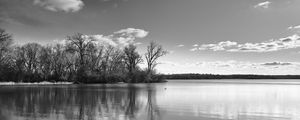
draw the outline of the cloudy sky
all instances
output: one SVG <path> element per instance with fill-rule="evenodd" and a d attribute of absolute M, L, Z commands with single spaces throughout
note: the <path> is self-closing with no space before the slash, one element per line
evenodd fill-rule
<path fill-rule="evenodd" d="M 125 44 L 129 41 L 134 41 L 138 45 L 140 53 L 144 53 L 145 46 L 151 41 L 155 41 L 163 45 L 165 49 L 169 51 L 168 55 L 159 60 L 158 71 L 164 73 L 202 73 L 225 74 L 299 74 L 300 72 L 300 32 L 300 0 L 271 0 L 267 1 L 259 0 L 0 0 L 0 27 L 5 29 L 14 35 L 15 43 L 20 44 L 31 42 L 37 42 L 43 44 L 50 44 L 56 41 L 63 40 L 67 35 L 71 35 L 76 32 L 80 32 L 96 39 L 100 39 L 111 44 Z M 124 38 L 123 33 L 127 33 Z"/>

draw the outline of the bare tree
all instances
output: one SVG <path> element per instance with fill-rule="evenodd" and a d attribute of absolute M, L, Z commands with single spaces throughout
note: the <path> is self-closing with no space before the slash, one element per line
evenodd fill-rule
<path fill-rule="evenodd" d="M 67 50 L 73 52 L 77 52 L 79 55 L 80 60 L 79 58 L 80 67 L 84 67 L 85 65 L 85 57 L 87 54 L 88 48 L 92 43 L 93 40 L 85 38 L 85 36 L 84 35 L 80 33 L 76 33 L 76 34 L 67 37 L 68 45 L 68 46 Z"/>
<path fill-rule="evenodd" d="M 117 49 L 115 49 L 111 55 L 111 58 L 110 63 L 111 63 L 109 67 L 109 71 L 112 72 L 125 72 L 123 71 L 125 67 L 123 60 L 124 56 L 124 54 L 121 50 Z"/>
<path fill-rule="evenodd" d="M 87 70 L 86 71 L 87 67 L 86 60 L 88 53 L 87 53 L 89 48 L 93 42 L 93 40 L 88 38 L 88 36 L 86 36 L 80 33 L 77 33 L 71 36 L 68 36 L 66 40 L 67 40 L 67 51 L 68 51 L 72 53 L 78 54 L 79 58 L 78 63 L 79 61 L 79 69 L 75 72 L 77 72 L 77 81 L 78 83 L 80 79 L 81 80 L 85 79 Z"/>
<path fill-rule="evenodd" d="M 110 64 L 111 54 L 113 54 L 114 48 L 115 47 L 109 46 L 107 47 L 106 47 L 104 51 L 102 61 L 101 59 L 100 66 L 101 72 L 105 77 L 109 72 L 109 68 Z"/>
<path fill-rule="evenodd" d="M 103 47 L 101 46 L 99 46 L 99 47 L 94 44 L 91 44 L 87 47 L 87 51 L 86 55 L 87 53 L 86 60 L 87 66 L 90 71 L 95 71 L 97 68 L 97 64 L 99 60 L 101 60 L 102 55 L 103 51 Z"/>
<path fill-rule="evenodd" d="M 37 72 L 38 62 L 38 58 L 40 51 L 42 47 L 42 46 L 36 43 L 29 43 L 25 45 L 21 48 L 24 53 L 25 63 L 25 65 L 27 72 L 32 73 Z"/>
<path fill-rule="evenodd" d="M 65 75 L 68 71 L 69 73 L 68 68 L 69 68 L 67 63 L 68 61 L 66 56 L 66 52 L 62 45 L 58 44 L 55 44 L 57 45 L 51 47 L 51 68 L 52 73 L 56 78 L 57 79 L 62 79 L 64 73 Z"/>
<path fill-rule="evenodd" d="M 16 68 L 16 73 L 19 80 L 22 80 L 23 78 L 24 73 L 26 72 L 26 68 L 25 66 L 26 62 L 25 55 L 25 49 L 24 51 L 23 47 L 19 46 L 15 48 L 14 47 L 13 54 L 14 58 L 13 60 L 16 67 L 15 70 Z"/>
<path fill-rule="evenodd" d="M 67 74 L 68 74 L 66 79 L 69 80 L 75 80 L 73 79 L 75 76 L 76 71 L 80 68 L 79 67 L 77 64 L 77 59 L 76 61 L 77 57 L 75 55 L 69 52 L 64 52 L 64 57 L 65 55 L 64 62 L 66 67 L 65 68 Z"/>
<path fill-rule="evenodd" d="M 5 30 L 0 28 L 0 81 L 6 80 L 13 79 L 14 75 L 10 74 L 13 73 L 14 73 L 14 62 L 12 58 L 13 58 L 11 53 L 12 51 L 11 46 L 13 39 L 12 41 L 12 36 L 5 31 Z"/>
<path fill-rule="evenodd" d="M 150 76 L 151 74 L 151 72 L 155 70 L 154 69 L 157 64 L 157 59 L 167 54 L 167 51 L 164 50 L 161 45 L 159 45 L 156 43 L 152 41 L 148 47 L 147 45 L 147 53 L 146 51 L 145 56 L 147 64 L 147 72 Z"/>
<path fill-rule="evenodd" d="M 141 56 L 137 53 L 136 48 L 137 47 L 132 44 L 128 45 L 130 46 L 125 47 L 124 52 L 124 61 L 127 69 L 130 76 L 134 75 L 133 74 L 137 69 L 137 65 L 142 62 L 142 60 Z"/>
<path fill-rule="evenodd" d="M 6 33 L 6 32 L 5 30 L 0 28 L 0 64 L 4 64 L 2 63 L 6 60 L 3 59 L 8 58 L 5 56 L 9 55 L 6 53 L 8 52 L 10 47 L 13 42 L 12 37 L 10 34 Z"/>
<path fill-rule="evenodd" d="M 51 73 L 51 64 L 53 63 L 52 58 L 51 60 L 52 54 L 51 47 L 49 46 L 45 47 L 41 47 L 43 48 L 41 49 L 38 61 L 39 61 L 39 71 L 41 74 L 44 80 L 47 80 L 49 77 Z"/>

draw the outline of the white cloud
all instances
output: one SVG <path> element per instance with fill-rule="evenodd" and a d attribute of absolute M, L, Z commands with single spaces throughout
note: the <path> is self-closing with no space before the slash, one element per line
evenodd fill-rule
<path fill-rule="evenodd" d="M 255 5 L 254 8 L 262 8 L 266 9 L 270 7 L 268 6 L 272 3 L 269 1 L 264 1 L 266 2 L 262 2 Z"/>
<path fill-rule="evenodd" d="M 114 41 L 113 41 L 111 37 L 102 35 L 89 35 L 89 39 L 93 39 L 91 40 L 96 41 L 95 43 L 99 45 L 106 45 L 117 46 L 117 43 Z"/>
<path fill-rule="evenodd" d="M 184 45 L 182 44 L 178 45 L 176 46 L 178 47 L 184 47 Z"/>
<path fill-rule="evenodd" d="M 110 35 L 114 41 L 116 41 L 119 45 L 126 46 L 132 43 L 134 43 L 134 40 L 137 38 L 143 38 L 147 36 L 149 32 L 141 29 L 129 28 L 125 29 L 123 29 L 116 32 L 113 33 L 115 34 Z"/>
<path fill-rule="evenodd" d="M 119 48 L 123 48 L 130 44 L 133 44 L 138 45 L 142 43 L 138 42 L 135 42 L 136 38 L 142 38 L 147 36 L 148 32 L 145 31 L 140 29 L 128 28 L 130 29 L 125 29 L 115 32 L 113 33 L 115 34 L 107 35 L 107 36 L 99 34 L 95 35 L 87 35 L 81 36 L 85 39 L 87 39 L 87 41 L 93 41 L 96 45 L 107 46 L 109 45 L 115 47 Z M 66 44 L 67 41 L 65 40 L 62 41 L 58 43 L 65 44 Z M 130 31 L 125 31 L 128 30 Z"/>
<path fill-rule="evenodd" d="M 300 25 L 296 25 L 298 26 L 292 26 L 288 27 L 289 30 L 300 29 Z"/>
<path fill-rule="evenodd" d="M 218 44 L 204 44 L 199 47 L 199 50 L 205 50 L 209 49 L 215 51 L 221 51 L 226 50 L 224 49 L 234 46 L 238 45 L 237 44 L 237 42 L 227 41 L 221 41 L 223 42 L 219 42 Z"/>
<path fill-rule="evenodd" d="M 288 30 L 290 30 L 297 33 L 300 33 L 300 25 L 296 25 L 298 26 L 292 26 L 288 27 Z"/>
<path fill-rule="evenodd" d="M 293 63 L 287 62 L 266 62 L 268 63 L 264 63 L 260 65 L 269 66 L 280 66 L 293 65 Z"/>
<path fill-rule="evenodd" d="M 199 50 L 208 50 L 219 51 L 238 52 L 269 52 L 287 49 L 296 48 L 300 47 L 300 36 L 297 34 L 292 35 L 287 37 L 274 40 L 271 40 L 259 43 L 249 43 L 239 44 L 236 42 L 228 41 L 220 42 L 216 44 L 204 44 L 200 45 Z"/>
<path fill-rule="evenodd" d="M 197 48 L 194 48 L 190 49 L 190 51 L 197 51 L 199 49 Z"/>
<path fill-rule="evenodd" d="M 34 0 L 34 4 L 43 7 L 48 10 L 56 12 L 58 11 L 71 12 L 76 12 L 80 10 L 84 5 L 83 1 L 81 0 Z"/>
<path fill-rule="evenodd" d="M 147 36 L 149 32 L 145 31 L 146 30 L 131 28 L 126 28 L 128 29 L 123 29 L 116 32 L 114 32 L 114 34 L 122 36 L 125 36 L 139 38 L 143 38 Z"/>
<path fill-rule="evenodd" d="M 231 60 L 227 61 L 209 61 L 193 62 L 189 63 L 185 62 L 186 63 L 181 63 L 170 61 L 164 61 L 160 63 L 163 63 L 157 66 L 159 71 L 159 72 L 168 73 L 199 73 L 220 74 L 282 74 L 298 74 L 300 70 L 300 63 L 298 62 L 256 62 L 240 61 Z"/>
<path fill-rule="evenodd" d="M 190 67 L 194 66 L 203 67 L 229 67 L 246 68 L 252 68 L 273 66 L 283 66 L 281 67 L 288 66 L 295 66 L 300 65 L 300 63 L 298 62 L 264 62 L 259 63 L 243 61 L 227 60 L 229 61 L 207 61 L 191 63 L 180 64 L 180 63 L 169 61 L 162 61 L 161 64 L 169 64 L 175 66 L 181 66 Z"/>
<path fill-rule="evenodd" d="M 228 47 L 232 46 L 237 45 L 237 42 L 227 41 L 223 42 L 220 42 L 219 45 L 224 47 Z"/>
<path fill-rule="evenodd" d="M 198 47 L 199 45 L 198 44 L 194 44 L 193 47 Z"/>

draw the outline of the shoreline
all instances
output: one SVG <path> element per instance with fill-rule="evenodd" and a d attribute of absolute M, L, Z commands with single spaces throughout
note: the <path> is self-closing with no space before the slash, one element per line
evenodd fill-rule
<path fill-rule="evenodd" d="M 300 80 L 294 79 L 167 79 L 164 81 L 159 82 L 143 83 L 128 83 L 124 82 L 108 83 L 84 83 L 66 82 L 50 82 L 46 81 L 38 82 L 0 82 L 0 86 L 16 86 L 20 85 L 21 86 L 42 85 L 42 86 L 45 85 L 92 85 L 103 84 L 101 85 L 108 84 L 143 84 L 160 83 L 166 83 L 172 81 L 201 81 L 205 83 L 229 83 L 229 84 L 233 83 L 237 83 L 241 82 L 241 84 L 263 84 L 265 83 L 270 84 L 268 81 L 273 81 L 271 84 L 284 84 L 288 83 L 295 84 L 300 84 Z M 265 82 L 257 82 L 257 81 L 265 80 Z M 274 82 L 275 81 L 277 82 Z"/>
<path fill-rule="evenodd" d="M 214 80 L 221 79 L 244 79 L 251 80 L 268 79 L 300 79 L 300 75 L 263 75 L 245 74 L 237 74 L 227 75 L 209 74 L 201 74 L 193 73 L 190 73 L 186 74 L 170 74 L 164 75 L 162 76 L 166 79 L 194 79 L 203 80 L 210 79 Z"/>
<path fill-rule="evenodd" d="M 83 83 L 67 82 L 53 82 L 43 81 L 41 82 L 0 82 L 0 86 L 3 86 L 8 85 L 6 86 L 13 85 L 84 85 L 99 84 L 148 84 L 143 82 L 139 83 L 127 83 L 123 82 L 109 83 Z M 168 82 L 166 79 L 165 81 L 157 82 L 150 82 L 153 83 L 164 83 Z"/>
<path fill-rule="evenodd" d="M 70 85 L 75 83 L 71 82 L 50 82 L 44 81 L 42 82 L 31 82 L 33 83 L 27 82 L 0 82 L 0 86 L 3 85 Z"/>

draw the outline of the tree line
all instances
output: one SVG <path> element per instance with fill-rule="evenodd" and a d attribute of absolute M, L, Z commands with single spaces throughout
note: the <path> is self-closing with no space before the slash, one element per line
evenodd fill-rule
<path fill-rule="evenodd" d="M 202 79 L 300 79 L 300 75 L 261 75 L 243 74 L 239 74 L 227 75 L 209 74 L 196 74 L 190 73 L 192 74 L 175 74 L 163 75 L 164 78 L 169 79 Z"/>
<path fill-rule="evenodd" d="M 79 33 L 66 37 L 64 45 L 60 43 L 49 45 L 41 45 L 37 43 L 29 43 L 22 45 L 14 45 L 12 35 L 8 33 L 3 29 L 0 29 L 0 81 L 29 82 L 33 82 L 48 81 L 52 82 L 61 81 L 68 81 L 78 83 L 106 83 L 125 82 L 129 83 L 152 82 L 159 82 L 163 81 L 163 77 L 155 72 L 155 67 L 157 64 L 157 59 L 167 54 L 167 52 L 158 44 L 152 41 L 147 47 L 147 52 L 143 55 L 139 54 L 136 49 L 138 48 L 133 44 L 130 44 L 121 49 L 110 45 L 97 44 L 92 40 L 85 39 L 83 34 Z M 138 66 L 143 62 L 143 57 L 145 57 L 145 62 L 147 66 L 144 70 Z"/>

